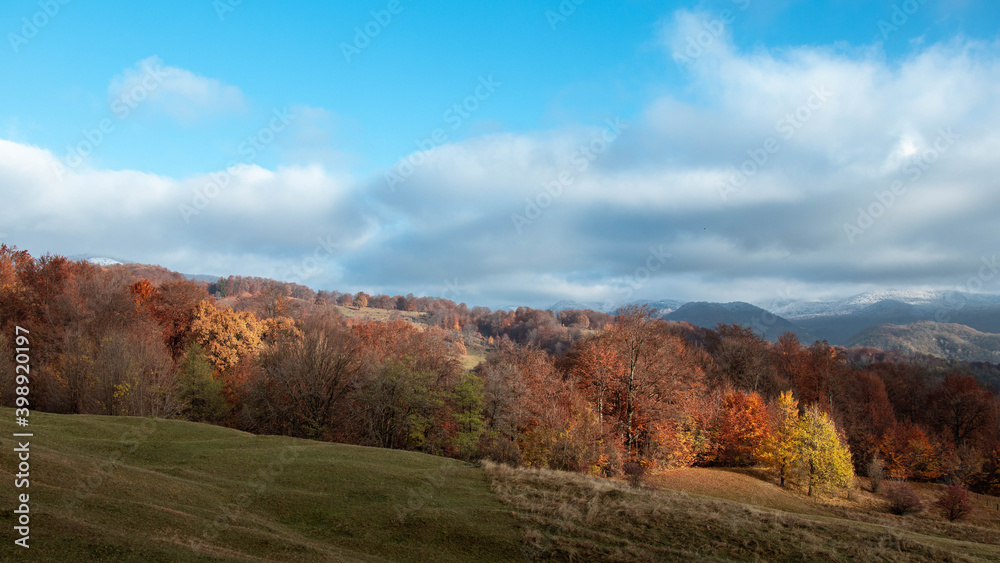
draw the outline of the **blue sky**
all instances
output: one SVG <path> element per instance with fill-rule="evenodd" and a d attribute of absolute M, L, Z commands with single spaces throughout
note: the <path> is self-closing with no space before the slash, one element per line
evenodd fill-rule
<path fill-rule="evenodd" d="M 999 9 L 987 1 L 830 2 L 727 0 L 708 2 L 435 2 L 268 3 L 251 0 L 152 1 L 130 6 L 54 0 L 7 2 L 0 21 L 5 38 L 0 67 L 9 84 L 0 93 L 0 195 L 13 204 L 0 211 L 2 241 L 39 253 L 112 255 L 195 273 L 264 275 L 329 289 L 441 295 L 476 304 L 545 306 L 560 298 L 599 301 L 657 298 L 767 301 L 777 290 L 806 299 L 887 287 L 960 287 L 995 250 L 996 185 L 986 153 L 997 140 Z M 756 154 L 767 156 L 739 186 L 739 168 Z"/>

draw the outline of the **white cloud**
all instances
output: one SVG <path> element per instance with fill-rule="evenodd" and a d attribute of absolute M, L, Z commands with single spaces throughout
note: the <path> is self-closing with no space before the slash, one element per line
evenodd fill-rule
<path fill-rule="evenodd" d="M 0 209 L 0 230 L 11 234 L 9 242 L 39 253 L 51 251 L 70 255 L 95 251 L 207 273 L 227 263 L 254 269 L 251 274 L 286 278 L 290 267 L 300 262 L 302 252 L 311 251 L 319 237 L 350 249 L 368 236 L 372 227 L 348 177 L 328 173 L 319 166 L 288 166 L 273 171 L 250 165 L 229 179 L 215 197 L 202 200 L 198 213 L 185 222 L 180 206 L 192 204 L 198 192 L 225 175 L 224 171 L 181 179 L 129 171 L 95 170 L 83 167 L 65 172 L 60 182 L 53 172 L 57 159 L 47 150 L 0 140 L 0 196 L 9 203 Z M 180 255 L 184 262 L 173 261 Z"/>
<path fill-rule="evenodd" d="M 995 155 L 1000 153 L 1000 45 L 966 41 L 921 45 L 908 57 L 890 61 L 876 48 L 806 48 L 740 53 L 724 33 L 686 69 L 691 89 L 684 101 L 672 96 L 649 101 L 621 134 L 592 158 L 579 159 L 603 132 L 605 124 L 521 134 L 492 134 L 435 147 L 394 192 L 380 175 L 362 182 L 335 168 L 339 159 L 308 150 L 310 144 L 326 144 L 333 119 L 319 107 L 303 113 L 319 125 L 298 131 L 299 165 L 269 170 L 252 165 L 188 224 L 177 212 L 211 176 L 179 179 L 128 171 L 74 170 L 62 185 L 53 181 L 51 153 L 21 144 L 0 141 L 0 197 L 11 204 L 0 211 L 0 228 L 13 243 L 41 250 L 102 253 L 145 260 L 202 273 L 243 273 L 287 277 L 288 268 L 312 256 L 320 238 L 336 251 L 310 283 L 321 287 L 442 294 L 451 279 L 487 303 L 547 305 L 562 297 L 604 301 L 618 299 L 620 281 L 645 263 L 651 247 L 663 247 L 673 255 L 634 297 L 725 300 L 775 297 L 775 288 L 794 287 L 798 298 L 882 287 L 948 286 L 971 275 L 962 269 L 998 252 L 1000 193 L 996 188 Z M 175 117 L 188 118 L 238 105 L 239 91 L 175 68 L 148 99 Z M 898 180 L 906 187 L 852 245 L 843 230 Z M 665 30 L 668 65 L 671 47 L 705 25 L 696 13 L 680 12 Z M 931 162 L 915 162 L 935 146 L 943 128 L 961 136 Z M 141 83 L 142 62 L 111 89 L 115 97 Z M 744 165 L 754 172 L 723 200 L 719 189 Z M 519 234 L 510 216 L 539 212 Z M 555 198 L 545 188 L 562 175 L 571 178 Z M 817 101 L 816 88 L 830 91 L 829 100 Z M 765 163 L 753 162 L 768 145 Z"/>
<path fill-rule="evenodd" d="M 191 123 L 203 118 L 243 111 L 247 105 L 241 89 L 215 79 L 197 75 L 186 69 L 165 65 L 159 56 L 152 56 L 138 62 L 112 79 L 108 87 L 109 103 L 112 112 L 121 119 L 143 108 L 150 108 L 164 113 L 184 123 Z"/>

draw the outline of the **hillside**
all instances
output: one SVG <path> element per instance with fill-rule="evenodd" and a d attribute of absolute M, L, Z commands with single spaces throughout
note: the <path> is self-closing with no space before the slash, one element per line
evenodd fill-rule
<path fill-rule="evenodd" d="M 53 415 L 32 411 L 30 508 L 31 528 L 29 561 L 369 561 L 388 560 L 423 561 L 516 560 L 521 537 L 512 517 L 491 494 L 481 470 L 458 461 L 415 453 L 249 434 L 204 424 L 123 417 Z M 21 560 L 23 549 L 12 545 L 14 485 L 9 477 L 0 483 L 0 524 L 6 530 L 0 553 L 1 561 Z M 15 474 L 12 453 L 13 409 L 0 408 L 3 474 Z M 108 461 L 119 460 L 113 470 Z"/>
<path fill-rule="evenodd" d="M 855 491 L 853 502 L 828 498 L 820 501 L 778 487 L 756 472 L 690 468 L 670 472 L 649 480 L 658 490 L 633 488 L 623 483 L 572 473 L 507 468 L 486 463 L 484 470 L 462 462 L 415 453 L 248 434 L 203 424 L 124 417 L 59 415 L 31 413 L 31 549 L 29 561 L 509 561 L 530 559 L 631 561 L 672 560 L 700 561 L 791 560 L 985 561 L 1000 558 L 1000 531 L 996 526 L 997 512 L 980 501 L 980 513 L 967 524 L 948 524 L 932 514 L 903 518 L 887 515 L 870 494 Z M 25 554 L 6 540 L 0 548 L 0 561 L 21 560 Z M 0 429 L 9 437 L 14 430 L 12 409 L 0 409 Z M 0 522 L 9 531 L 14 515 L 9 501 L 4 501 Z M 15 498 L 12 479 L 0 484 L 4 499 Z M 4 472 L 14 472 L 11 454 L 2 455 Z M 15 446 L 6 438 L 2 446 L 8 453 Z"/>
<path fill-rule="evenodd" d="M 880 325 L 863 331 L 850 340 L 848 345 L 854 347 L 872 347 L 884 350 L 895 350 L 907 353 L 916 353 L 973 362 L 1000 362 L 1000 334 L 984 333 L 964 325 L 949 323 L 940 323 L 929 321 L 920 321 L 903 325 Z"/>

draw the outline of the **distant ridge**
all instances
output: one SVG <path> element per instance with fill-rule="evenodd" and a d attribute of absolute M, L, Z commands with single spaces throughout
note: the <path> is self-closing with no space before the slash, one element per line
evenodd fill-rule
<path fill-rule="evenodd" d="M 666 320 L 687 322 L 693 325 L 705 328 L 714 328 L 719 324 L 736 324 L 750 328 L 768 340 L 775 341 L 783 334 L 787 332 L 796 333 L 801 341 L 809 342 L 810 338 L 802 329 L 784 318 L 774 315 L 766 310 L 751 304 L 743 302 L 717 303 L 702 302 L 686 303 L 676 310 L 661 317 Z"/>
<path fill-rule="evenodd" d="M 639 300 L 628 303 L 590 302 L 581 302 L 573 300 L 561 300 L 546 309 L 558 313 L 558 312 L 570 310 L 592 310 L 612 314 L 624 305 L 647 305 L 658 315 L 663 315 L 673 311 L 684 305 L 685 301 L 666 299 L 653 301 Z"/>
<path fill-rule="evenodd" d="M 947 359 L 956 359 L 964 361 L 1000 363 L 1000 334 L 981 332 L 967 326 L 953 323 L 940 323 L 929 321 L 919 321 L 904 325 L 881 325 L 864 330 L 853 338 L 848 344 L 852 347 L 870 347 L 886 350 L 894 350 L 906 353 L 925 354 Z"/>
<path fill-rule="evenodd" d="M 969 308 L 1000 306 L 1000 295 L 962 292 L 953 290 L 880 290 L 863 293 L 837 300 L 804 300 L 784 299 L 759 302 L 759 306 L 792 321 L 819 316 L 834 316 L 856 314 L 880 302 L 893 301 L 916 307 L 920 310 L 958 310 Z"/>

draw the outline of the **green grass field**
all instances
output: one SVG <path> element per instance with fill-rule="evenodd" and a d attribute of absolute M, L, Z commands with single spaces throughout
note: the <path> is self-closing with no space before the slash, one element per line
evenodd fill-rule
<path fill-rule="evenodd" d="M 287 561 L 396 560 L 419 561 L 519 560 L 521 538 L 515 519 L 493 496 L 483 472 L 467 463 L 415 453 L 316 442 L 280 437 L 256 436 L 229 429 L 177 421 L 31 413 L 31 427 L 30 549 L 13 546 L 15 495 L 26 489 L 14 489 L 13 410 L 0 408 L 0 447 L 4 478 L 0 484 L 0 521 L 4 530 L 0 561 Z"/>
<path fill-rule="evenodd" d="M 979 513 L 970 522 L 951 524 L 930 512 L 904 519 L 886 514 L 877 497 L 855 490 L 851 499 L 833 496 L 818 500 L 774 485 L 762 471 L 686 468 L 650 478 L 647 489 L 573 473 L 508 468 L 486 463 L 483 469 L 462 462 L 415 453 L 248 434 L 229 429 L 193 423 L 120 417 L 31 414 L 30 475 L 30 550 L 14 546 L 15 495 L 26 490 L 14 488 L 14 412 L 0 408 L 0 457 L 5 477 L 0 483 L 1 561 L 539 561 L 1000 561 L 1000 527 L 994 498 L 982 498 Z M 930 484 L 921 491 L 933 496 Z"/>

